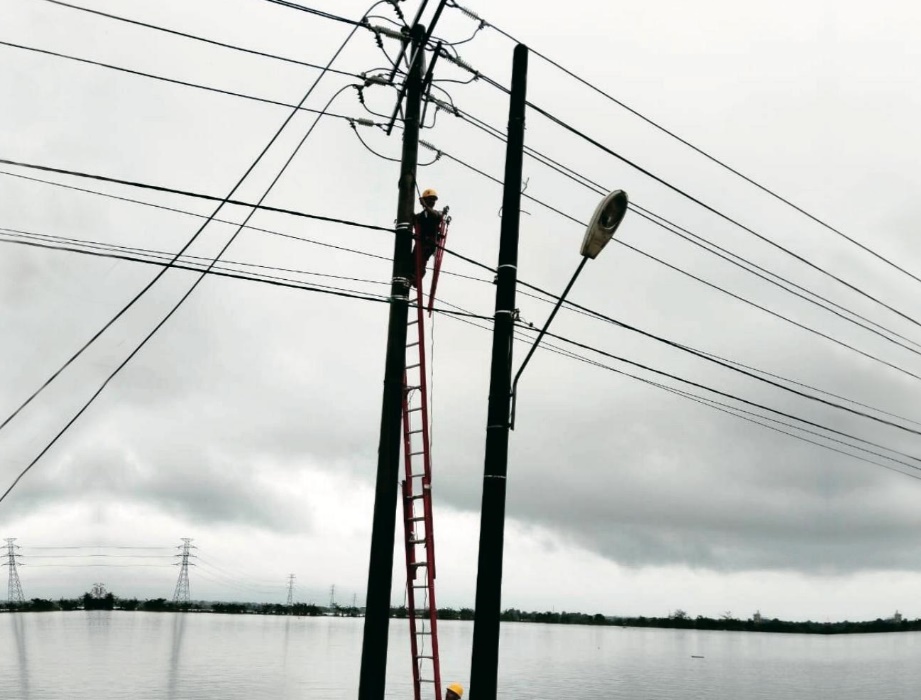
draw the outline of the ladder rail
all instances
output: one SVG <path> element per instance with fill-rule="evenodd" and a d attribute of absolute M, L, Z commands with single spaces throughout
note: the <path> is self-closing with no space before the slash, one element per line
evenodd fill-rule
<path fill-rule="evenodd" d="M 414 693 L 415 700 L 422 700 L 422 686 L 431 684 L 436 700 L 441 700 L 440 665 L 437 634 L 437 606 L 435 602 L 435 555 L 431 493 L 431 457 L 425 333 L 425 307 L 422 286 L 423 266 L 420 233 L 417 227 L 415 265 L 416 316 L 407 322 L 416 328 L 418 338 L 407 337 L 407 360 L 403 378 L 403 446 L 405 478 L 402 482 L 402 493 L 407 577 L 406 582 L 408 614 L 410 630 Z M 419 418 L 419 425 L 411 425 L 414 414 Z M 431 679 L 422 671 L 431 667 Z"/>

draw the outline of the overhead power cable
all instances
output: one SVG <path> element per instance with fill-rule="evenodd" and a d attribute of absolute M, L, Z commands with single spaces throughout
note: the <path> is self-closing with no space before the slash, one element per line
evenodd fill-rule
<path fill-rule="evenodd" d="M 657 340 L 659 341 L 677 348 L 683 349 L 686 351 L 696 355 L 699 357 L 709 356 L 711 359 L 717 357 L 703 351 L 697 350 L 673 341 L 668 340 L 648 333 L 637 328 L 630 326 L 621 322 L 589 309 L 585 309 L 584 307 L 580 307 L 567 302 L 567 306 L 580 309 L 593 316 L 602 319 L 619 326 L 623 327 L 628 330 L 634 331 Z M 122 184 L 131 184 L 144 187 L 166 191 L 174 193 L 185 194 L 189 196 L 205 196 L 203 195 L 199 195 L 195 193 L 190 193 L 177 190 L 174 190 L 170 188 L 162 188 L 151 186 L 146 185 L 142 185 L 139 183 L 129 183 L 126 181 L 116 181 Z M 325 217 L 315 217 L 315 215 L 308 215 L 301 212 L 290 210 L 280 210 L 276 209 L 276 211 L 281 211 L 285 213 L 300 216 L 307 216 L 311 218 L 321 218 L 322 220 L 326 220 L 333 221 L 339 223 L 350 223 L 354 225 L 360 225 L 353 222 L 346 222 L 342 220 L 332 219 Z M 83 173 L 75 173 L 72 171 L 63 171 L 67 174 L 77 174 L 83 176 L 91 177 L 95 179 L 101 179 L 107 181 L 112 181 L 112 178 L 107 178 L 100 176 L 93 176 Z M 533 289 L 552 298 L 555 298 L 551 293 L 529 284 L 522 282 L 521 284 L 528 287 Z M 725 366 L 725 363 L 740 364 L 730 360 L 725 359 L 727 358 L 719 358 L 716 360 L 712 360 L 724 366 Z M 387 231 L 388 233 L 392 231 L 388 228 L 366 225 L 361 225 L 362 227 L 369 228 L 375 230 Z M 801 394 L 809 398 L 821 401 L 822 400 L 815 397 L 811 397 L 807 394 L 793 390 L 791 390 L 795 393 Z M 785 390 L 789 390 L 789 387 L 784 387 L 773 382 L 767 382 Z M 886 411 L 879 409 L 872 409 L 885 414 L 890 415 L 894 415 Z M 897 424 L 891 423 L 888 421 L 882 421 L 888 424 L 905 429 L 904 426 L 898 426 Z M 492 272 L 495 272 L 495 270 L 487 266 L 483 266 L 483 268 Z M 93 190 L 88 192 L 98 194 L 103 194 L 103 196 L 113 196 L 111 195 L 106 195 L 103 193 L 94 192 Z M 844 410 L 851 410 L 846 407 L 843 407 L 835 405 L 835 406 L 843 409 Z M 875 416 L 864 416 L 870 418 L 874 420 L 878 420 Z M 900 418 L 909 422 L 917 422 L 910 419 Z M 752 376 L 754 376 L 747 372 L 743 371 L 740 373 Z M 499 181 L 484 173 L 480 173 L 487 176 L 496 181 Z M 853 403 L 867 407 L 866 405 L 851 401 Z M 343 249 L 352 252 L 361 252 L 348 249 Z M 785 381 L 791 381 L 791 383 L 798 384 L 803 385 L 797 382 L 792 382 L 790 379 Z M 253 206 L 253 205 L 245 203 L 240 203 L 249 206 Z M 758 379 L 763 381 L 763 379 L 759 377 L 752 377 Z M 835 395 L 837 399 L 838 398 L 844 398 L 839 396 Z M 29 167 L 31 167 L 27 164 L 21 164 Z M 272 233 L 279 233 L 277 232 L 266 231 Z M 535 201 L 540 201 L 533 198 L 531 198 Z M 751 369 L 753 368 L 746 367 L 746 369 Z M 54 170 L 57 172 L 62 172 L 58 170 Z M 333 246 L 337 248 L 342 248 L 337 246 Z M 830 392 L 828 392 L 821 392 L 826 394 Z M 235 222 L 226 222 L 229 223 L 237 223 Z M 321 244 L 319 245 L 329 245 L 327 244 Z M 448 251 L 446 252 L 452 253 L 452 251 Z M 38 166 L 39 168 L 44 167 L 42 166 Z M 52 184 L 59 184 L 57 183 L 49 183 Z M 857 350 L 857 352 L 863 352 L 858 350 Z M 834 405 L 832 401 L 830 404 Z M 131 201 L 137 201 L 135 200 L 128 200 Z M 182 211 L 180 210 L 173 210 L 176 211 Z M 21 175 L 16 177 L 22 177 Z M 136 203 L 142 203 L 141 201 Z M 313 240 L 308 242 L 314 242 Z M 641 253 L 643 251 L 637 251 Z M 187 269 L 193 269 L 192 267 Z M 859 411 L 858 414 L 862 414 Z M 160 206 L 158 205 L 152 205 L 155 206 Z M 281 235 L 286 235 L 284 234 L 278 234 Z"/>
<path fill-rule="evenodd" d="M 739 402 L 801 423 L 881 449 L 888 451 L 906 458 L 921 462 L 921 457 L 890 448 L 884 445 L 852 435 L 807 419 L 755 402 L 740 397 L 673 374 L 614 354 L 593 346 L 562 336 L 546 331 L 546 336 L 618 361 L 683 383 Z M 896 459 L 887 455 L 877 455 L 899 462 L 921 472 L 921 466 L 916 466 Z M 522 325 L 523 328 L 530 329 L 530 327 Z"/>
<path fill-rule="evenodd" d="M 843 238 L 860 249 L 916 281 L 921 282 L 920 277 L 877 252 L 770 188 L 762 184 L 653 120 L 547 56 L 529 46 L 530 52 L 610 101 L 719 166 L 742 179 L 768 195 L 781 202 L 831 232 Z M 480 22 L 480 27 L 488 26 L 515 43 L 522 43 L 506 31 L 480 18 L 474 13 L 449 0 L 448 5 L 456 8 L 469 17 Z"/>
<path fill-rule="evenodd" d="M 190 191 L 100 175 L 11 160 L 0 158 L 0 164 L 16 166 L 36 170 L 123 185 L 136 188 L 177 195 L 210 201 L 215 201 L 256 210 L 277 213 L 373 230 L 392 232 L 391 228 L 332 217 L 298 211 L 228 198 L 223 198 Z"/>
<path fill-rule="evenodd" d="M 241 271 L 231 271 L 213 267 L 209 269 L 200 265 L 192 265 L 176 262 L 171 267 L 172 269 L 206 274 L 210 276 L 221 277 L 238 280 L 263 283 L 269 285 L 334 296 L 381 303 L 389 303 L 389 296 L 370 294 L 351 289 L 326 285 L 308 284 L 300 280 L 264 274 L 245 273 Z M 8 243 L 46 249 L 153 265 L 163 267 L 167 264 L 163 259 L 121 252 L 87 248 L 76 248 L 45 242 L 9 239 L 0 231 L 0 243 Z M 437 307 L 432 311 L 448 315 L 461 315 L 457 312 Z M 492 316 L 469 314 L 473 318 L 490 321 Z"/>
<path fill-rule="evenodd" d="M 228 90 L 163 76 L 61 53 L 0 40 L 0 45 L 28 51 L 108 69 L 132 75 L 220 94 L 244 99 L 260 103 L 311 113 L 318 114 L 319 110 L 304 107 L 300 104 L 296 105 L 289 103 L 256 96 L 244 93 Z M 334 118 L 351 120 L 356 118 L 346 115 L 330 113 L 325 115 Z M 362 76 L 355 75 L 356 79 L 365 80 Z"/>
<path fill-rule="evenodd" d="M 921 376 L 900 366 L 857 348 L 828 334 L 801 323 L 768 308 L 756 303 L 663 260 L 620 239 L 613 238 L 616 243 L 711 288 L 775 317 L 859 354 L 869 359 L 889 367 L 907 376 L 921 381 Z M 442 156 L 498 184 L 502 184 L 501 180 L 470 164 L 454 155 L 439 149 Z M 584 227 L 587 223 L 523 191 L 522 196 L 567 219 Z M 419 144 L 432 149 L 436 148 L 430 144 L 421 140 Z"/>
<path fill-rule="evenodd" d="M 686 199 L 778 250 L 884 308 L 921 328 L 921 322 L 815 263 L 749 227 L 647 169 L 617 152 L 543 108 L 528 101 L 527 106 L 553 123 L 653 180 Z M 508 88 L 477 71 L 480 78 L 505 94 L 509 94 Z M 462 63 L 455 61 L 458 66 Z"/>
<path fill-rule="evenodd" d="M 5 492 L 0 497 L 1 503 L 23 477 L 66 432 L 92 404 L 114 378 L 173 315 L 197 287 L 206 276 L 203 271 L 196 280 L 172 308 L 116 368 L 89 399 L 27 466 L 23 469 Z M 0 430 L 74 361 L 99 337 L 127 311 L 169 270 L 170 266 L 194 242 L 211 220 L 210 216 L 176 255 L 172 262 L 165 267 L 108 322 L 61 367 L 0 426 Z M 297 106 L 287 117 L 252 164 L 225 198 L 212 213 L 212 217 L 217 215 L 226 202 L 242 184 L 290 122 L 324 76 L 325 70 L 316 79 L 301 99 Z M 319 121 L 322 114 L 317 116 L 313 123 L 257 203 L 260 206 L 290 164 Z M 258 209 L 254 207 L 214 259 L 215 263 L 233 242 Z M 357 30 L 357 25 L 351 31 L 326 65 L 331 66 L 342 52 Z M 346 88 L 342 88 L 330 98 L 324 109 L 328 109 L 332 102 Z M 370 12 L 380 3 L 374 3 L 365 14 Z"/>
<path fill-rule="evenodd" d="M 0 237 L 0 241 L 25 244 L 29 241 L 38 241 L 44 247 L 75 252 L 98 250 L 111 253 L 123 253 L 127 255 L 149 256 L 152 261 L 168 261 L 174 256 L 171 252 L 125 246 L 114 244 L 25 231 L 0 226 Z M 237 272 L 236 266 L 250 269 L 254 275 L 264 275 L 263 270 L 369 284 L 388 286 L 391 282 L 298 269 L 273 266 L 230 260 L 223 260 L 214 265 L 214 269 Z M 184 269 L 197 271 L 205 268 L 212 258 L 185 254 L 177 262 L 185 265 Z M 80 246 L 80 250 L 63 247 L 65 246 Z"/>
<path fill-rule="evenodd" d="M 919 348 L 921 344 L 897 332 L 796 283 L 677 224 L 663 216 L 644 207 L 632 200 L 628 206 L 635 211 L 644 212 L 645 218 L 669 233 L 799 298 L 912 352 L 916 351 L 893 339 L 890 335 L 903 340 Z M 531 147 L 524 146 L 525 154 L 547 167 L 593 192 L 604 196 L 611 190 Z M 503 143 L 507 140 L 501 130 L 452 105 L 451 112 L 478 129 Z"/>
<path fill-rule="evenodd" d="M 120 184 L 124 184 L 162 191 L 196 197 L 206 197 L 208 196 L 183 191 L 170 188 L 162 188 L 157 186 L 145 185 L 141 183 L 135 183 L 128 181 L 116 180 L 102 176 L 95 175 L 91 175 L 84 173 L 77 173 L 74 171 L 63 171 L 56 169 L 51 170 L 55 172 L 62 172 L 67 174 L 113 182 L 117 182 Z M 321 220 L 327 220 L 339 223 L 349 223 L 374 230 L 387 231 L 385 232 L 392 233 L 391 229 L 383 227 L 368 225 L 358 224 L 355 222 L 347 222 L 343 220 L 333 219 L 325 217 L 319 217 L 292 210 L 276 209 L 272 210 L 292 215 L 299 216 L 306 216 L 310 218 L 321 218 Z M 685 348 L 687 351 L 700 356 L 704 355 L 708 355 L 717 359 L 724 363 L 728 363 L 741 366 L 750 370 L 755 369 L 727 359 L 719 357 L 706 352 L 685 346 L 679 343 L 674 343 L 663 338 L 659 339 L 657 336 L 656 339 L 668 344 L 672 344 L 676 347 Z M 577 305 L 574 305 L 570 302 L 566 302 L 566 306 L 572 308 L 578 308 L 595 317 L 603 319 L 616 325 L 624 326 L 622 322 L 612 319 L 590 309 L 586 309 Z M 72 186 L 64 185 L 60 185 L 60 183 L 53 183 L 46 181 L 40 180 L 38 181 L 47 184 L 52 184 L 72 189 L 108 197 L 113 197 L 117 199 L 124 199 L 106 193 L 102 193 L 91 190 L 85 190 L 81 188 L 73 188 Z M 486 265 L 483 265 L 463 256 L 459 256 L 456 252 L 446 249 L 449 254 L 455 255 L 464 259 L 468 262 L 473 262 L 477 264 L 483 269 L 495 273 L 494 269 Z M 522 286 L 526 286 L 547 296 L 555 299 L 556 297 L 551 293 L 522 281 L 521 282 Z M 499 182 L 498 178 L 494 178 L 486 173 L 470 166 L 465 163 L 461 162 L 465 166 L 473 169 L 480 174 L 496 182 Z M 916 423 L 918 422 L 899 416 L 895 416 L 891 413 L 883 410 L 874 408 L 877 412 L 892 416 L 897 417 L 908 422 Z M 826 394 L 830 393 L 813 387 L 809 387 L 799 382 L 785 379 L 788 382 L 816 390 Z M 273 234 L 286 236 L 289 235 L 265 229 L 260 229 L 253 227 L 247 227 Z M 837 398 L 841 398 L 855 404 L 871 408 L 871 407 L 837 395 L 831 394 Z M 45 169 L 45 166 L 36 166 L 31 164 L 13 163 L 27 167 L 32 167 L 40 169 Z M 356 253 L 360 253 L 362 252 L 338 246 L 331 246 L 331 247 Z M 154 205 L 136 200 L 126 200 L 135 203 L 144 204 L 150 206 L 160 207 L 162 205 Z M 306 239 L 306 242 L 315 243 L 321 245 L 329 246 L 330 245 Z M 185 212 L 172 208 L 166 208 L 171 211 L 177 211 L 188 214 L 195 215 L 190 212 Z M 634 329 L 630 326 L 629 330 L 645 334 L 645 332 L 639 329 Z M 778 378 L 777 375 L 772 375 L 761 370 L 753 370 Z M 536 202 L 541 203 L 538 199 L 534 198 L 529 195 L 524 195 Z M 247 203 L 239 203 L 248 206 L 254 206 L 254 205 Z M 26 177 L 20 175 L 10 174 L 16 177 Z M 295 236 L 292 237 L 299 240 L 305 240 Z M 449 154 L 447 154 L 449 158 L 455 158 Z M 578 221 L 573 218 L 563 214 L 573 220 Z M 236 222 L 231 222 L 227 221 L 226 223 L 231 223 L 236 224 Z M 434 148 L 430 144 L 428 148 Z M 679 270 L 683 274 L 687 274 L 683 271 Z M 862 351 L 854 350 L 862 354 Z M 36 178 L 25 178 L 34 180 Z M 366 253 L 361 253 L 365 255 L 371 255 Z M 770 313 L 775 313 L 768 310 L 766 310 Z M 645 255 L 642 251 L 637 251 L 639 252 Z M 668 266 L 670 264 L 662 262 Z M 583 225 L 585 223 L 578 222 Z M 787 387 L 780 387 L 785 389 Z"/>
<path fill-rule="evenodd" d="M 764 415 L 750 411 L 684 390 L 642 377 L 566 349 L 552 343 L 545 342 L 539 349 L 609 371 L 657 388 L 770 430 L 842 455 L 898 473 L 911 478 L 921 480 L 921 475 L 904 471 L 896 467 L 864 457 L 774 426 L 755 419 L 756 418 L 777 424 L 839 444 L 889 460 L 917 470 L 915 466 L 889 456 L 869 450 L 839 439 Z M 459 315 L 455 320 L 489 332 L 491 328 Z M 531 340 L 531 336 L 523 336 L 522 330 L 534 332 L 533 328 L 519 324 L 515 336 L 520 340 Z"/>
<path fill-rule="evenodd" d="M 685 198 L 769 245 L 877 304 L 917 326 L 921 328 L 921 322 L 835 274 L 758 232 L 664 179 L 611 149 L 549 112 L 538 106 L 528 103 L 531 108 L 554 123 L 652 179 Z"/>
<path fill-rule="evenodd" d="M 289 0 L 264 0 L 264 1 L 300 11 L 327 19 L 351 25 L 356 28 L 363 27 L 367 27 L 366 17 L 370 10 L 358 21 L 307 6 L 292 2 Z M 375 4 L 375 7 L 381 4 L 389 4 L 388 0 L 383 0 Z"/>
<path fill-rule="evenodd" d="M 570 304 L 574 308 L 592 316 L 658 341 L 675 348 L 713 362 L 725 368 L 740 371 L 744 375 L 807 399 L 813 400 L 826 405 L 846 411 L 861 417 L 870 419 L 887 425 L 918 434 L 921 432 L 850 408 L 788 387 L 743 370 L 737 370 L 725 362 L 710 355 L 652 334 L 576 304 Z M 51 244 L 35 244 L 40 247 L 44 247 L 75 252 L 83 252 L 139 262 L 162 264 L 156 260 L 144 259 L 129 255 L 118 255 L 79 250 Z M 313 291 L 324 291 L 323 285 L 307 287 L 297 284 L 296 280 L 267 276 L 265 281 L 274 280 L 285 286 L 292 286 Z M 329 292 L 341 296 L 386 302 L 387 298 L 382 296 L 375 299 L 369 297 L 352 294 L 340 294 L 346 289 L 326 287 L 335 291 Z M 554 295 L 539 288 L 523 283 L 530 288 L 551 297 Z M 237 275 L 225 275 L 241 279 L 249 279 L 260 282 L 259 278 Z M 187 269 L 191 271 L 201 271 L 199 267 L 180 266 L 176 264 L 177 269 Z M 221 271 L 212 269 L 207 272 L 221 275 Z M 111 246 L 117 250 L 122 246 Z M 294 272 L 303 273 L 302 271 L 292 270 Z M 168 254 L 152 251 L 164 255 Z M 489 317 L 479 317 L 485 319 Z"/>
<path fill-rule="evenodd" d="M 324 66 L 303 61 L 222 42 L 185 32 L 180 31 L 86 7 L 76 5 L 58 0 L 41 0 L 52 4 L 145 28 L 232 50 L 318 70 L 323 70 Z M 326 72 L 353 78 L 363 77 L 349 72 L 330 68 Z"/>
<path fill-rule="evenodd" d="M 707 386 L 647 367 L 616 356 L 597 348 L 565 338 L 565 342 L 572 343 L 585 349 L 599 353 L 606 356 L 632 364 L 655 373 L 659 373 L 682 382 L 701 388 L 734 400 L 777 413 L 774 409 L 751 402 L 735 395 L 720 391 Z M 317 291 L 369 301 L 388 302 L 387 298 L 375 298 L 353 294 L 336 293 L 303 285 L 283 282 L 275 282 L 265 279 L 243 275 L 223 273 L 212 269 L 207 274 L 215 274 L 242 280 L 276 284 L 306 291 Z M 619 370 L 577 354 L 551 345 L 555 348 L 556 352 L 615 372 L 664 389 L 676 392 L 680 391 L 638 376 Z M 844 444 L 852 448 L 902 464 L 916 470 L 914 466 L 891 456 L 844 442 L 820 433 L 812 433 L 808 430 L 799 426 L 788 426 L 795 429 L 820 436 L 824 439 L 830 440 Z M 439 306 L 434 309 L 437 313 L 444 314 L 472 324 L 472 320 L 489 321 L 492 317 L 471 313 L 463 310 L 457 311 L 443 308 Z M 819 428 L 840 434 L 856 441 L 874 445 L 891 452 L 905 456 L 910 456 L 887 447 L 870 442 L 849 434 L 834 430 L 817 424 L 812 424 Z M 893 468 L 876 462 L 820 444 L 797 435 L 791 435 L 782 431 L 778 431 L 792 437 L 810 442 L 826 448 L 888 469 Z M 133 258 L 126 256 L 114 256 L 99 252 L 83 251 L 71 251 L 75 252 L 86 252 L 92 255 L 101 255 L 107 257 L 117 257 L 146 263 L 163 264 L 142 258 Z M 792 415 L 779 412 L 783 415 L 802 422 L 811 423 Z M 521 329 L 533 332 L 533 328 L 520 324 Z M 758 414 L 753 414 L 770 421 L 779 422 L 774 419 Z M 697 396 L 703 401 L 713 402 L 715 400 Z M 474 323 L 477 327 L 489 330 L 487 326 L 480 326 Z M 738 412 L 743 410 L 736 407 L 731 407 Z M 447 304 L 458 309 L 457 305 Z M 772 429 L 772 426 L 764 426 Z M 906 473 L 896 469 L 900 473 Z M 548 293 L 541 291 L 544 295 Z M 912 474 L 905 474 L 912 477 Z"/>

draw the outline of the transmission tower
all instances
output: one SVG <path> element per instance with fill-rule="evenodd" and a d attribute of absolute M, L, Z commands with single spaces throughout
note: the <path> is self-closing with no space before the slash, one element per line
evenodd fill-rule
<path fill-rule="evenodd" d="M 188 603 L 190 600 L 190 593 L 188 571 L 190 557 L 194 557 L 189 550 L 197 548 L 191 545 L 192 538 L 182 538 L 183 544 L 177 547 L 181 549 L 181 553 L 174 556 L 180 557 L 181 561 L 177 563 L 180 567 L 180 570 L 173 597 L 173 602 L 178 603 Z"/>
<path fill-rule="evenodd" d="M 9 604 L 23 604 L 25 601 L 17 569 L 17 559 L 21 557 L 16 550 L 21 548 L 14 544 L 16 538 L 6 538 L 7 547 L 6 562 L 2 565 L 9 566 L 8 599 Z"/>
<path fill-rule="evenodd" d="M 329 608 L 331 611 L 335 609 L 335 583 L 330 588 L 330 599 Z"/>
<path fill-rule="evenodd" d="M 295 579 L 295 574 L 291 573 L 288 578 L 287 603 L 287 607 L 291 608 L 293 605 L 293 595 Z"/>

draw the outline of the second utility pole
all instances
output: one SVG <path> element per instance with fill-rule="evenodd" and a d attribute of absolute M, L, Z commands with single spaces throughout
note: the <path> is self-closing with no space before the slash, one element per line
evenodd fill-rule
<path fill-rule="evenodd" d="M 411 253 L 421 104 L 421 88 L 424 66 L 423 27 L 417 23 L 412 30 L 412 63 L 408 74 L 400 176 L 387 342 L 371 545 L 358 696 L 359 700 L 384 700 L 385 689 L 395 527 L 396 519 L 401 439 L 403 388 L 406 359 L 409 279 L 412 269 Z"/>
<path fill-rule="evenodd" d="M 519 230 L 525 122 L 528 48 L 520 43 L 514 49 L 507 138 L 507 144 L 497 281 L 486 438 L 471 667 L 470 700 L 496 700 L 497 690 L 501 597 L 509 434 L 513 336 L 515 320 Z"/>

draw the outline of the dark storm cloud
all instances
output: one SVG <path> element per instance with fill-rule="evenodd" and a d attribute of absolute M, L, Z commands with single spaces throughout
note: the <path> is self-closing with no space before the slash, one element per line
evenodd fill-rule
<path fill-rule="evenodd" d="M 919 568 L 917 481 L 802 443 L 594 367 L 539 352 L 522 383 L 517 430 L 511 436 L 508 514 L 627 566 L 682 565 L 726 571 L 765 570 L 826 573 Z M 387 307 L 209 279 L 4 504 L 11 515 L 70 499 L 108 498 L 149 505 L 205 523 L 238 523 L 266 529 L 310 528 L 311 513 L 300 512 L 285 488 L 308 467 L 374 482 Z M 831 212 L 863 241 L 918 269 L 915 231 L 918 149 L 913 85 L 886 94 L 901 110 L 860 98 L 885 88 L 884 71 L 904 72 L 895 39 L 879 56 L 806 37 L 815 15 L 790 28 L 773 10 L 721 8 L 751 34 L 682 34 L 682 5 L 632 18 L 616 45 L 585 40 L 601 23 L 588 12 L 573 13 L 571 37 L 544 37 L 596 84 L 617 86 L 624 97 L 819 212 Z M 2 154 L 221 194 L 263 146 L 283 114 L 30 59 L 4 85 L 15 97 L 0 136 Z M 571 298 L 658 334 L 919 420 L 916 381 L 782 322 L 615 244 L 584 272 Z M 901 308 L 912 309 L 914 284 L 721 171 L 535 61 L 531 98 L 765 234 Z M 155 273 L 150 268 L 5 247 L 0 262 L 3 411 L 11 410 Z M 436 501 L 464 510 L 479 510 L 490 347 L 489 334 L 436 316 L 433 395 Z M 714 217 L 531 114 L 527 141 L 720 243 L 908 336 L 916 338 L 916 327 Z M 370 156 L 343 123 L 324 121 L 272 195 L 272 204 L 382 224 L 392 221 L 397 168 Z M 1 178 L 3 224 L 153 248 L 177 250 L 199 225 L 195 220 Z M 174 273 L 0 438 L 2 475 L 8 480 L 29 460 L 186 289 L 191 276 Z M 553 331 L 912 454 L 920 452 L 918 438 L 789 396 L 613 328 L 563 313 Z M 708 256 L 630 214 L 619 236 L 672 264 L 918 373 L 920 359 Z M 97 47 L 107 60 L 212 80 L 289 99 L 311 82 L 305 74 L 235 70 L 196 49 L 139 53 L 87 22 L 61 42 L 77 53 Z M 442 158 L 420 175 L 455 211 L 451 247 L 478 260 L 495 264 L 501 191 Z M 519 276 L 549 289 L 560 291 L 576 265 L 581 228 L 528 202 L 523 222 Z M 228 258 L 387 282 L 388 263 L 248 232 L 228 251 Z M 431 141 L 492 172 L 502 173 L 502 148 L 442 113 Z M 389 235 L 258 216 L 256 222 L 328 243 L 389 256 Z M 598 198 L 528 160 L 529 193 L 587 219 Z M 200 28 L 239 34 L 239 40 L 301 57 L 305 35 L 302 25 L 255 33 L 259 16 Z M 447 258 L 446 270 L 484 276 L 486 284 L 443 276 L 441 297 L 488 316 L 494 300 L 490 274 Z M 487 43 L 469 47 L 478 65 L 507 80 L 509 47 L 484 31 Z M 474 88 L 456 93 L 462 107 L 504 125 L 507 104 Z M 537 11 L 505 19 L 537 39 L 554 27 Z M 196 245 L 195 254 L 213 254 L 232 229 L 221 225 Z M 370 39 L 345 61 L 365 69 L 381 60 Z M 521 295 L 521 316 L 539 326 L 550 308 Z M 870 77 L 860 84 L 843 78 L 858 58 Z M 663 22 L 675 33 L 665 45 L 650 38 Z M 22 15 L 22 32 L 56 26 Z M 194 29 L 163 5 L 163 23 Z M 787 50 L 764 49 L 762 26 Z M 246 193 L 260 192 L 268 167 Z M 381 149 L 396 154 L 396 142 L 380 140 Z M 817 80 L 838 87 L 816 92 Z"/>

